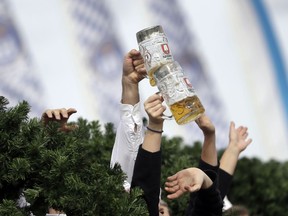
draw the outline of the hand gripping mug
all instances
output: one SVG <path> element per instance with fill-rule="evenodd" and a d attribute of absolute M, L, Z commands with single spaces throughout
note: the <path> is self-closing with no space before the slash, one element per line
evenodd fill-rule
<path fill-rule="evenodd" d="M 158 68 L 167 63 L 173 61 L 173 57 L 170 50 L 167 37 L 166 36 L 161 26 L 157 24 L 157 26 L 150 27 L 142 30 L 136 33 L 136 36 L 139 47 L 139 50 L 144 59 L 145 68 L 146 68 L 149 77 L 150 85 L 155 87 L 156 83 L 154 79 L 153 74 Z"/>
<path fill-rule="evenodd" d="M 153 74 L 154 79 L 157 86 L 166 103 L 169 107 L 174 118 L 176 122 L 180 125 L 193 121 L 200 117 L 205 111 L 203 106 L 189 80 L 184 75 L 183 69 L 177 61 L 173 61 L 165 64 L 156 70 Z"/>

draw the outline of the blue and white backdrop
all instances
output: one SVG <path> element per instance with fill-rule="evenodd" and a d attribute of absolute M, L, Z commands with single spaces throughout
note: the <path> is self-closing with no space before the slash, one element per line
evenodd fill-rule
<path fill-rule="evenodd" d="M 8 98 L 12 105 L 25 99 L 32 105 L 31 116 L 39 116 L 47 108 L 74 107 L 79 111 L 71 118 L 75 120 L 80 116 L 91 120 L 99 119 L 102 123 L 112 122 L 117 126 L 119 119 L 118 111 L 121 94 L 121 85 L 122 61 L 124 54 L 133 48 L 138 48 L 135 33 L 147 27 L 160 24 L 166 33 L 175 60 L 179 61 L 196 90 L 207 111 L 217 128 L 217 147 L 222 148 L 227 145 L 229 124 L 232 119 L 237 125 L 247 125 L 253 141 L 242 156 L 257 157 L 264 160 L 273 159 L 284 161 L 288 159 L 288 23 L 288 2 L 284 0 L 219 0 L 215 1 L 205 0 L 161 0 L 157 1 L 99 0 L 24 0 L 0 0 L 0 94 Z M 180 127 L 172 120 L 165 124 L 165 136 L 182 136 L 188 145 L 197 140 L 202 140 L 201 133 L 194 123 Z M 157 91 L 156 87 L 151 87 L 148 80 L 143 80 L 140 86 L 142 102 L 151 94 Z"/>

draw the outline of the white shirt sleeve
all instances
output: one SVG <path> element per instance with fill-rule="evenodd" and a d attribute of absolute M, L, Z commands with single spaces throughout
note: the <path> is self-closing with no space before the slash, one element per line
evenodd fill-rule
<path fill-rule="evenodd" d="M 144 137 L 144 133 L 143 122 L 139 102 L 133 106 L 129 104 L 120 104 L 120 122 L 117 128 L 117 130 L 114 144 L 111 157 L 110 166 L 113 167 L 116 163 L 120 164 L 122 170 L 127 176 L 127 180 L 124 184 L 125 189 L 129 190 L 132 178 L 134 167 L 135 162 L 138 151 L 139 146 L 143 143 Z"/>

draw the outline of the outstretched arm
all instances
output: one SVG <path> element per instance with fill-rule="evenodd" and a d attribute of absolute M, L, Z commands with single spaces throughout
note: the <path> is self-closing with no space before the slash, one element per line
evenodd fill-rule
<path fill-rule="evenodd" d="M 216 142 L 215 128 L 209 117 L 206 115 L 204 114 L 201 116 L 195 121 L 199 127 L 202 131 L 204 136 L 204 140 L 201 155 L 201 160 L 211 166 L 215 166 L 216 167 L 218 165 L 217 152 L 215 141 Z"/>
<path fill-rule="evenodd" d="M 60 109 L 48 109 L 43 112 L 41 119 L 44 123 L 45 125 L 49 123 L 48 122 L 52 121 L 56 121 L 60 123 L 60 130 L 68 132 L 74 129 L 75 129 L 76 126 L 74 125 L 67 125 L 68 120 L 71 115 L 77 112 L 77 110 L 73 108 L 65 109 L 67 108 L 62 108 Z M 49 208 L 48 211 L 49 214 L 56 214 L 67 215 L 61 211 L 51 208 Z"/>
<path fill-rule="evenodd" d="M 132 49 L 125 56 L 123 62 L 122 81 L 122 96 L 120 108 L 120 121 L 117 129 L 115 141 L 113 146 L 110 164 L 112 168 L 116 163 L 120 164 L 122 170 L 127 176 L 127 181 L 125 181 L 124 186 L 126 190 L 129 190 L 131 182 L 134 166 L 135 161 L 138 150 L 139 145 L 143 143 L 144 136 L 142 118 L 139 101 L 139 88 L 138 84 L 146 75 L 146 71 L 144 66 L 143 59 L 139 51 Z"/>
<path fill-rule="evenodd" d="M 235 171 L 240 153 L 246 149 L 248 145 L 252 142 L 252 138 L 248 138 L 248 128 L 246 127 L 240 126 L 237 128 L 235 128 L 235 123 L 231 121 L 230 125 L 229 138 L 229 143 L 220 160 L 220 169 L 221 169 L 225 171 L 231 175 L 233 175 Z"/>
<path fill-rule="evenodd" d="M 121 102 L 124 104 L 129 104 L 134 105 L 138 103 L 139 101 L 139 90 L 138 85 L 141 80 L 146 77 L 147 74 L 144 65 L 144 61 L 142 57 L 140 52 L 134 49 L 130 50 L 125 56 L 123 62 L 122 84 L 122 97 Z"/>
<path fill-rule="evenodd" d="M 230 125 L 229 134 L 229 143 L 222 156 L 220 160 L 219 177 L 219 189 L 221 193 L 222 198 L 224 199 L 227 194 L 228 194 L 230 186 L 232 182 L 234 173 L 237 165 L 240 153 L 246 149 L 248 145 L 252 142 L 252 138 L 248 138 L 248 128 L 243 126 L 239 126 L 238 128 L 235 128 L 235 123 L 231 121 Z"/>
<path fill-rule="evenodd" d="M 148 114 L 149 120 L 143 144 L 139 146 L 139 151 L 136 159 L 133 176 L 132 183 L 132 187 L 140 187 L 144 192 L 144 196 L 150 215 L 159 215 L 158 203 L 159 204 L 160 187 L 161 169 L 161 139 L 162 135 L 163 123 L 162 115 L 166 108 L 163 104 L 162 106 L 163 99 L 160 95 L 154 94 L 147 99 L 144 104 L 145 110 Z"/>

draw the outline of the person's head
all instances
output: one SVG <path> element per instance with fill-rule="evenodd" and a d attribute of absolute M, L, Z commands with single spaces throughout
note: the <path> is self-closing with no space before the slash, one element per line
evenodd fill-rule
<path fill-rule="evenodd" d="M 168 205 L 165 201 L 161 199 L 159 203 L 159 216 L 172 216 L 172 213 L 169 207 L 168 206 Z"/>
<path fill-rule="evenodd" d="M 224 214 L 222 215 L 227 216 L 249 216 L 249 211 L 245 206 L 241 205 L 233 205 L 233 206 L 225 211 L 224 210 Z"/>

